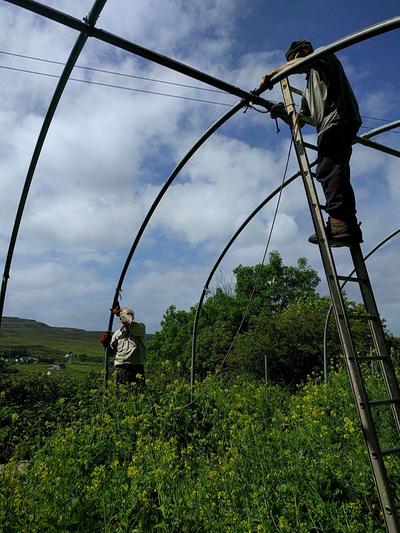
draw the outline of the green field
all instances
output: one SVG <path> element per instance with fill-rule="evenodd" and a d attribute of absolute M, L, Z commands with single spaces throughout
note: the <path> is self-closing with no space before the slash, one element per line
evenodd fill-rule
<path fill-rule="evenodd" d="M 83 375 L 92 372 L 100 372 L 103 367 L 103 360 L 99 357 L 98 361 L 87 361 L 71 360 L 65 364 L 65 369 L 51 372 L 55 375 Z M 19 379 L 37 374 L 46 374 L 53 365 L 46 363 L 38 363 L 36 364 L 14 364 L 12 369 L 16 370 L 14 378 Z"/>
<path fill-rule="evenodd" d="M 57 359 L 69 352 L 77 354 L 83 353 L 89 355 L 96 355 L 101 358 L 103 350 L 99 343 L 100 331 L 86 331 L 81 329 L 52 327 L 36 321 L 11 317 L 3 317 L 2 326 L 0 333 L 0 349 L 8 348 L 28 350 L 33 357 L 44 356 L 53 356 Z"/>

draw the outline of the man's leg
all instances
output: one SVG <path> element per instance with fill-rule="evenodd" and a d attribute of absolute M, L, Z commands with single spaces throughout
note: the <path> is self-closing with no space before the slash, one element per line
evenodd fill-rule
<path fill-rule="evenodd" d="M 346 245 L 357 242 L 362 242 L 361 230 L 357 224 L 356 213 L 355 195 L 350 180 L 350 168 L 349 163 L 352 151 L 352 142 L 356 130 L 341 126 L 331 128 L 321 135 L 318 140 L 318 164 L 316 174 L 317 180 L 321 183 L 326 200 L 326 210 L 329 216 L 327 227 L 327 235 L 331 244 Z M 317 239 L 314 234 L 309 240 L 313 243 L 318 243 Z"/>
<path fill-rule="evenodd" d="M 356 214 L 355 195 L 350 180 L 350 168 L 349 164 L 352 151 L 352 141 L 354 137 L 354 131 L 341 126 L 336 126 L 329 129 L 318 138 L 318 164 L 316 174 L 317 180 L 321 183 L 326 199 L 326 210 L 329 215 L 334 218 L 346 222 L 355 222 Z"/>

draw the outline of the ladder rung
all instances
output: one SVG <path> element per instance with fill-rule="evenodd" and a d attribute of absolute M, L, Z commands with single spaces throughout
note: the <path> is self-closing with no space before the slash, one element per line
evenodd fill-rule
<path fill-rule="evenodd" d="M 398 453 L 400 452 L 400 447 L 395 447 L 391 448 L 383 449 L 381 451 L 382 455 L 388 455 Z"/>
<path fill-rule="evenodd" d="M 373 406 L 386 405 L 394 404 L 398 404 L 400 403 L 400 399 L 386 399 L 382 400 L 372 400 L 368 401 L 369 405 Z"/>
<path fill-rule="evenodd" d="M 361 280 L 358 278 L 354 277 L 344 276 L 338 275 L 337 278 L 338 280 L 343 281 L 351 282 L 355 282 L 359 283 Z"/>
<path fill-rule="evenodd" d="M 377 319 L 377 317 L 376 316 L 368 315 L 362 315 L 348 314 L 348 318 L 350 319 L 357 320 L 371 320 L 376 321 Z"/>
<path fill-rule="evenodd" d="M 307 142 L 304 142 L 303 140 L 303 144 L 306 148 L 313 149 L 311 150 L 317 151 L 317 146 L 314 145 Z"/>
<path fill-rule="evenodd" d="M 388 360 L 388 356 L 358 356 L 357 359 L 359 361 L 369 361 Z"/>

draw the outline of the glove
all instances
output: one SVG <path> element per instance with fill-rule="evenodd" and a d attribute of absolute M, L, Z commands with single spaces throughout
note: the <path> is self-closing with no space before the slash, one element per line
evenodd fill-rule
<path fill-rule="evenodd" d="M 118 301 L 117 301 L 115 302 L 114 302 L 111 310 L 113 314 L 119 316 L 121 309 Z"/>
<path fill-rule="evenodd" d="M 274 119 L 286 117 L 287 114 L 285 108 L 284 104 L 282 102 L 275 104 L 270 110 L 270 115 L 272 119 Z"/>
<path fill-rule="evenodd" d="M 112 338 L 111 333 L 107 331 L 102 334 L 99 340 L 100 343 L 106 348 L 110 345 L 111 339 Z"/>

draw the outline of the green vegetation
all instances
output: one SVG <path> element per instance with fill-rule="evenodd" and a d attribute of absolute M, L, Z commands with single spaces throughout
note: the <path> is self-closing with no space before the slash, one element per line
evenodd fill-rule
<path fill-rule="evenodd" d="M 360 431 L 333 321 L 329 327 L 330 383 L 320 382 L 322 362 L 322 331 L 329 300 L 317 294 L 318 276 L 301 258 L 295 267 L 283 265 L 280 255 L 274 252 L 265 266 L 236 268 L 236 287 L 217 291 L 206 300 L 199 324 L 196 401 L 191 403 L 188 382 L 192 327 L 196 308 L 184 312 L 171 306 L 165 314 L 160 331 L 148 341 L 147 388 L 143 395 L 132 386 L 116 388 L 112 380 L 103 392 L 102 375 L 59 372 L 51 376 L 15 374 L 15 366 L 0 360 L 0 467 L 0 530 L 9 532 L 76 531 L 130 532 L 134 531 L 207 532 L 385 532 L 363 439 Z M 387 447 L 395 446 L 399 439 L 391 425 L 387 405 L 377 409 L 376 420 L 382 444 Z M 372 399 L 385 397 L 379 372 L 366 366 L 366 388 Z M 354 331 L 357 351 L 364 353 L 371 348 L 366 325 L 359 320 Z M 400 496 L 400 464 L 394 455 L 386 461 L 393 486 Z M 387 339 L 398 368 L 399 340 L 387 332 Z M 96 364 L 89 356 L 70 361 L 67 367 Z M 353 313 L 362 313 L 362 306 L 347 301 Z M 264 382 L 264 358 L 268 358 L 268 387 Z M 213 374 L 228 353 L 223 373 Z M 253 299 L 248 303 L 256 283 Z"/>
<path fill-rule="evenodd" d="M 346 375 L 343 371 L 332 372 L 329 386 L 310 380 L 293 395 L 279 387 L 269 387 L 241 378 L 224 381 L 208 379 L 197 388 L 197 395 L 207 388 L 200 401 L 188 407 L 189 387 L 181 379 L 170 380 L 176 368 L 171 362 L 163 362 L 156 382 L 149 381 L 145 395 L 122 388 L 117 396 L 112 384 L 103 398 L 96 387 L 86 391 L 90 402 L 82 407 L 83 417 L 56 430 L 33 455 L 26 470 L 19 469 L 16 459 L 9 462 L 0 474 L 0 528 L 5 531 L 153 531 L 266 531 L 384 532 L 363 442 L 355 416 Z M 394 461 L 389 465 L 392 478 L 400 488 L 399 463 Z M 53 405 L 57 410 L 71 401 L 61 397 Z M 11 413 L 12 424 L 19 424 L 18 415 Z M 393 437 L 389 428 L 384 427 L 388 439 Z"/>
<path fill-rule="evenodd" d="M 10 348 L 30 351 L 33 356 L 64 356 L 67 352 L 84 353 L 88 355 L 101 355 L 102 349 L 98 341 L 101 332 L 80 330 L 82 329 L 51 327 L 45 324 L 31 320 L 8 317 L 3 317 L 2 326 L 0 333 L 0 345 L 1 349 Z"/>

